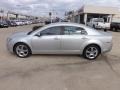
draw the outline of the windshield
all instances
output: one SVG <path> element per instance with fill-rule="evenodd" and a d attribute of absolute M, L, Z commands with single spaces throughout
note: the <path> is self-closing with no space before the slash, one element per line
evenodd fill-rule
<path fill-rule="evenodd" d="M 34 26 L 32 30 L 30 32 L 29 31 L 27 35 L 30 35 L 31 34 L 42 27 L 43 26 Z"/>
<path fill-rule="evenodd" d="M 104 22 L 104 20 L 102 19 L 95 19 L 94 22 Z"/>

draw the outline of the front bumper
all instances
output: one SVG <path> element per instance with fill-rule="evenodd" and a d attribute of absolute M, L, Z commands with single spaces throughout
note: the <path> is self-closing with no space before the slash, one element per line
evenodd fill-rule
<path fill-rule="evenodd" d="M 12 42 L 8 41 L 10 40 L 8 38 L 6 44 L 7 50 L 12 53 L 13 53 L 13 47 Z"/>

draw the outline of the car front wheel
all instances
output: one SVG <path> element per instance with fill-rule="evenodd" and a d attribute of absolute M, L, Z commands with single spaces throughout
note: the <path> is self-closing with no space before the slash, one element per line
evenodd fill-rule
<path fill-rule="evenodd" d="M 18 43 L 20 44 L 16 44 L 14 47 L 14 52 L 17 56 L 21 58 L 25 58 L 31 55 L 31 51 L 29 47 L 27 47 L 29 46 L 23 43 Z"/>
<path fill-rule="evenodd" d="M 90 45 L 88 46 L 84 49 L 83 56 L 88 59 L 90 60 L 94 60 L 95 59 L 99 56 L 100 52 L 100 48 L 96 45 Z"/>

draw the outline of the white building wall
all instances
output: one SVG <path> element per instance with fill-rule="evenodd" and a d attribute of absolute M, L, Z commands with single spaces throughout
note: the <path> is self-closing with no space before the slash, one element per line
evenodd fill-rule
<path fill-rule="evenodd" d="M 114 14 L 112 21 L 115 22 L 120 22 L 120 13 L 115 15 Z"/>
<path fill-rule="evenodd" d="M 85 14 L 86 13 L 91 13 L 104 14 L 117 14 L 119 12 L 118 8 L 113 7 L 109 7 L 99 6 L 85 5 L 83 9 L 85 10 L 83 10 Z"/>

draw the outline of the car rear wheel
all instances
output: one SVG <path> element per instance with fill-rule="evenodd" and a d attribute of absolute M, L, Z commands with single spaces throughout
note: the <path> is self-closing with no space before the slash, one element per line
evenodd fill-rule
<path fill-rule="evenodd" d="M 100 52 L 100 48 L 96 45 L 90 45 L 88 46 L 84 49 L 83 56 L 88 59 L 90 60 L 94 60 L 95 59 L 99 56 Z"/>
<path fill-rule="evenodd" d="M 31 51 L 29 47 L 27 47 L 29 46 L 23 43 L 18 43 L 20 44 L 16 44 L 14 48 L 14 52 L 18 57 L 23 58 L 29 57 L 31 55 Z"/>
<path fill-rule="evenodd" d="M 93 26 L 94 30 L 96 28 L 94 24 Z"/>
<path fill-rule="evenodd" d="M 113 27 L 112 30 L 116 32 L 118 31 L 117 28 Z"/>

